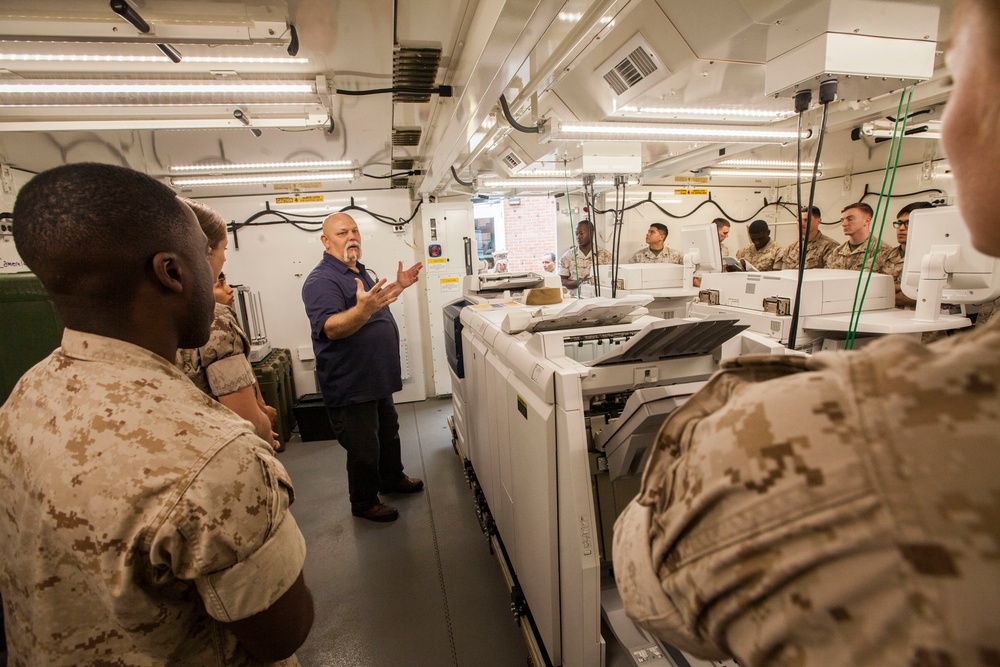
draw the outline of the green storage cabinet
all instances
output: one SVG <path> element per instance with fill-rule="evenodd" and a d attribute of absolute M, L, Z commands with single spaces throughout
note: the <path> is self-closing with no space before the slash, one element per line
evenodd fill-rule
<path fill-rule="evenodd" d="M 0 274 L 0 404 L 7 399 L 16 383 L 24 373 L 59 347 L 64 327 L 57 314 L 53 305 L 37 277 L 31 273 Z"/>

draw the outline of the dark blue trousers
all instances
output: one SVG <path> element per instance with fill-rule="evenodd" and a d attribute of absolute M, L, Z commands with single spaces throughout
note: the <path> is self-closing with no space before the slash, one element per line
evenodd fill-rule
<path fill-rule="evenodd" d="M 347 452 L 347 468 L 350 499 L 353 509 L 364 510 L 377 503 L 381 483 L 391 484 L 403 477 L 398 415 L 391 396 L 387 398 L 358 404 L 327 408 L 335 437 Z"/>

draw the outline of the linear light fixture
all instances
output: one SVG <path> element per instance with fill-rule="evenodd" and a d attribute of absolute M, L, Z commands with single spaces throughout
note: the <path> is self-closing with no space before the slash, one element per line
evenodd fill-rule
<path fill-rule="evenodd" d="M 718 164 L 722 166 L 771 168 L 782 169 L 795 169 L 797 163 L 792 160 L 773 160 L 733 158 L 720 161 Z M 801 169 L 807 169 L 812 170 L 813 166 L 813 162 L 800 162 Z M 824 165 L 820 162 L 819 167 Z"/>
<path fill-rule="evenodd" d="M 796 179 L 796 172 L 793 170 L 755 170 L 733 169 L 722 169 L 712 168 L 708 170 L 712 177 L 747 178 L 787 178 Z M 802 179 L 810 179 L 813 171 L 809 170 L 802 170 L 800 175 Z M 824 172 L 817 172 L 817 177 L 822 176 Z"/>
<path fill-rule="evenodd" d="M 147 55 L 79 54 L 32 54 L 0 53 L 0 61 L 23 62 L 75 62 L 172 63 L 167 56 Z M 227 56 L 185 56 L 182 61 L 186 63 L 217 64 L 308 64 L 310 59 L 302 57 L 249 57 Z"/>
<path fill-rule="evenodd" d="M 216 116 L 208 110 L 198 113 L 181 113 L 179 109 L 176 116 L 168 115 L 174 110 L 167 108 L 160 109 L 157 114 L 144 116 L 139 115 L 123 116 L 106 115 L 90 117 L 77 112 L 70 116 L 51 117 L 40 115 L 28 121 L 23 118 L 7 120 L 0 117 L 0 131 L 93 131 L 116 130 L 182 130 L 246 128 L 233 114 L 230 108 L 224 107 Z M 328 126 L 329 111 L 320 105 L 304 105 L 299 108 L 299 113 L 288 109 L 277 114 L 254 114 L 254 128 L 315 128 Z"/>
<path fill-rule="evenodd" d="M 195 82 L 179 82 L 170 80 L 140 83 L 130 83 L 103 81 L 85 82 L 80 81 L 55 83 L 25 82 L 19 81 L 0 81 L 0 95 L 34 94 L 38 95 L 53 94 L 135 94 L 139 93 L 154 94 L 214 94 L 227 93 L 250 94 L 310 94 L 316 92 L 316 84 L 312 82 L 268 82 L 246 81 L 218 82 L 213 81 Z"/>
<path fill-rule="evenodd" d="M 695 118 L 729 119 L 771 121 L 779 120 L 793 116 L 795 111 L 789 110 L 785 111 L 753 109 L 698 107 L 652 107 L 624 106 L 617 111 L 627 114 L 666 116 L 686 119 Z"/>
<path fill-rule="evenodd" d="M 215 176 L 171 177 L 169 182 L 176 187 L 211 186 L 303 182 L 349 181 L 358 177 L 356 171 L 295 172 L 239 175 Z"/>
<path fill-rule="evenodd" d="M 520 172 L 516 175 L 511 177 L 512 180 L 527 178 L 558 178 L 563 177 L 574 178 L 579 177 L 582 173 L 581 169 L 562 170 L 556 169 L 535 169 L 530 171 L 524 171 Z M 490 179 L 495 177 L 483 175 L 482 179 Z"/>
<path fill-rule="evenodd" d="M 354 160 L 329 160 L 323 161 L 318 160 L 314 161 L 296 161 L 261 163 L 224 163 L 170 166 L 170 172 L 222 172 L 252 170 L 285 170 L 326 169 L 340 167 L 350 167 L 354 165 Z"/>
<path fill-rule="evenodd" d="M 618 122 L 589 123 L 568 122 L 556 122 L 552 130 L 541 136 L 541 141 L 565 140 L 588 141 L 645 141 L 650 142 L 705 141 L 731 143 L 784 143 L 795 140 L 799 134 L 794 130 L 764 129 L 757 127 L 670 124 L 662 123 Z M 801 135 L 802 139 L 810 138 L 812 130 L 806 130 Z"/>
<path fill-rule="evenodd" d="M 480 178 L 475 181 L 477 188 L 488 189 L 529 189 L 533 188 L 558 190 L 568 188 L 573 189 L 579 189 L 583 187 L 582 180 L 576 180 L 552 178 L 514 178 L 508 179 L 486 178 Z M 598 187 L 614 187 L 615 183 L 613 179 L 595 179 L 593 186 Z M 638 179 L 630 179 L 626 185 L 633 186 L 638 184 Z"/>

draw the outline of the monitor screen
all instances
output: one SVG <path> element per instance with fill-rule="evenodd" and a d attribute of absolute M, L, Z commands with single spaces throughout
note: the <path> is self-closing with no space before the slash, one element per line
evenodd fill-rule
<path fill-rule="evenodd" d="M 901 275 L 901 286 L 903 293 L 916 300 L 923 258 L 933 252 L 944 257 L 945 278 L 941 298 L 942 303 L 957 304 L 975 304 L 990 301 L 1000 296 L 1000 258 L 991 257 L 978 251 L 973 247 L 970 234 L 956 206 L 913 210 L 909 219 L 904 265 Z"/>
<path fill-rule="evenodd" d="M 697 273 L 718 273 L 723 271 L 723 262 L 717 228 L 713 223 L 684 226 L 681 230 L 681 249 L 687 259 L 688 255 L 693 253 L 693 261 Z"/>

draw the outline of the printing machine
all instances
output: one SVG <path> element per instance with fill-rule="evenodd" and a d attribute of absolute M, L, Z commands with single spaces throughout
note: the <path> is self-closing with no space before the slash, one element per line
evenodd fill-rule
<path fill-rule="evenodd" d="M 523 301 L 523 295 L 527 290 L 546 287 L 562 289 L 561 281 L 558 275 L 552 273 L 529 271 L 492 274 L 476 274 L 464 276 L 462 289 L 464 298 L 474 303 L 482 303 L 490 301 L 498 301 L 511 300 Z"/>
<path fill-rule="evenodd" d="M 607 646 L 601 632 L 602 614 L 634 664 L 650 667 L 721 664 L 700 661 L 661 644 L 625 617 L 611 571 L 610 548 L 614 520 L 638 490 L 642 470 L 663 419 L 703 385 L 722 359 L 753 349 L 785 353 L 778 343 L 749 332 L 732 316 L 666 320 L 650 316 L 644 307 L 652 297 L 631 296 L 617 299 L 599 298 L 574 300 L 553 306 L 531 307 L 508 301 L 483 302 L 460 309 L 464 380 L 454 384 L 455 442 L 477 501 L 477 512 L 512 590 L 512 603 L 536 663 L 572 667 L 604 667 Z"/>
<path fill-rule="evenodd" d="M 789 341 L 798 271 L 789 269 L 780 271 L 713 273 L 703 275 L 698 300 L 690 306 L 690 314 L 704 316 L 714 314 L 736 317 L 753 331 L 785 344 Z M 804 272 L 802 284 L 800 316 L 796 347 L 803 350 L 815 351 L 840 346 L 851 324 L 851 315 L 860 277 L 867 274 L 849 270 L 812 269 Z M 922 332 L 953 329 L 972 325 L 966 317 L 942 314 L 935 322 L 914 321 L 914 311 L 894 309 L 894 286 L 891 276 L 872 273 L 856 328 L 863 338 L 893 333 L 918 334 Z"/>

